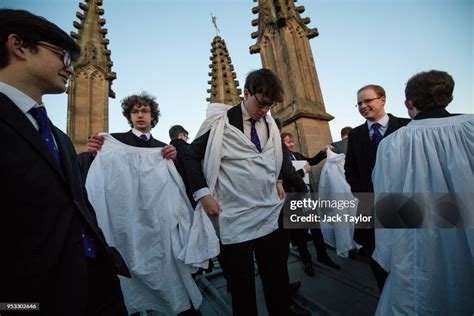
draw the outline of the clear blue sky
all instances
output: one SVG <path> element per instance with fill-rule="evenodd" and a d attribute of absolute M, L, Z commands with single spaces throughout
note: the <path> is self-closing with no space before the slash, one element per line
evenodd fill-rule
<path fill-rule="evenodd" d="M 447 110 L 459 113 L 474 113 L 474 69 L 473 60 L 474 0 L 344 0 L 299 0 L 296 4 L 305 6 L 306 10 L 301 16 L 312 18 L 309 26 L 318 28 L 320 35 L 310 41 L 327 111 L 336 118 L 330 122 L 333 139 L 339 140 L 339 131 L 343 126 L 359 126 L 363 121 L 354 105 L 356 101 L 356 91 L 365 84 L 374 83 L 382 85 L 387 91 L 386 111 L 396 115 L 407 116 L 403 103 L 405 82 L 416 72 L 433 69 L 448 71 L 456 81 L 454 100 Z M 120 100 L 128 95 L 145 91 L 156 96 L 162 113 L 159 123 L 152 133 L 157 138 L 168 143 L 168 128 L 175 124 L 181 124 L 194 136 L 205 116 L 208 81 L 210 46 L 215 33 L 210 16 L 211 11 L 217 18 L 218 26 L 226 43 L 242 89 L 247 72 L 261 67 L 260 55 L 249 55 L 249 46 L 255 43 L 249 34 L 257 29 L 251 26 L 251 20 L 257 17 L 250 10 L 257 4 L 250 0 L 134 0 L 104 0 L 102 6 L 112 53 L 113 69 L 118 75 L 112 86 L 117 95 L 117 99 L 110 99 L 110 132 L 126 131 L 130 128 L 121 114 Z M 68 32 L 75 31 L 72 25 L 76 11 L 80 11 L 77 0 L 0 0 L 0 7 L 25 9 L 47 18 Z M 67 96 L 64 94 L 44 97 L 51 119 L 60 128 L 66 130 Z"/>

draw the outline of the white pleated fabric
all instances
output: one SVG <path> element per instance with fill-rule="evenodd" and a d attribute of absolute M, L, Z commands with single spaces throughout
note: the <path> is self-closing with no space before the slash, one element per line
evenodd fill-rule
<path fill-rule="evenodd" d="M 351 189 L 345 178 L 344 170 L 345 154 L 337 154 L 330 150 L 327 150 L 327 158 L 321 172 L 318 191 L 320 199 L 343 201 L 350 201 L 355 199 L 351 192 Z M 348 257 L 349 250 L 354 249 L 359 249 L 360 247 L 353 239 L 355 224 L 345 220 L 341 222 L 329 223 L 321 222 L 321 229 L 325 242 L 336 249 L 337 254 L 342 257 Z M 336 208 L 330 209 L 325 209 L 326 213 L 331 216 L 339 214 L 342 216 L 346 214 L 348 215 L 355 216 L 357 212 L 357 203 L 354 208 L 351 207 L 340 210 Z"/>
<path fill-rule="evenodd" d="M 230 109 L 229 105 L 214 103 L 208 105 L 206 119 L 203 123 L 196 137 L 203 135 L 210 130 L 210 134 L 203 163 L 203 170 L 210 192 L 218 200 L 223 212 L 217 217 L 209 218 L 203 209 L 201 202 L 197 205 L 189 243 L 182 259 L 187 263 L 192 263 L 196 266 L 200 266 L 199 261 L 206 265 L 205 260 L 219 254 L 219 241 L 217 234 L 223 244 L 232 244 L 254 239 L 264 236 L 275 230 L 278 226 L 277 220 L 283 202 L 279 200 L 276 188 L 276 182 L 280 171 L 282 160 L 281 143 L 278 130 L 272 117 L 267 114 L 266 119 L 269 126 L 269 139 L 261 153 L 257 151 L 255 146 L 240 130 L 229 124 L 226 112 Z M 210 251 L 205 254 L 201 251 L 197 252 L 205 243 L 212 244 L 206 248 Z M 209 228 L 214 227 L 216 231 L 212 234 Z"/>
<path fill-rule="evenodd" d="M 474 240 L 473 229 L 455 228 L 444 229 L 434 228 L 422 229 L 376 229 L 376 247 L 373 257 L 389 274 L 377 308 L 376 315 L 471 315 L 474 311 Z M 472 193 L 474 189 L 474 115 L 460 115 L 444 118 L 415 120 L 383 140 L 378 147 L 377 158 L 372 177 L 376 193 L 392 192 L 396 193 L 423 192 L 443 193 L 470 192 L 471 199 L 468 194 L 459 194 L 458 210 L 465 227 L 473 227 Z M 425 224 L 429 225 L 434 219 L 430 214 L 435 214 L 436 201 L 430 201 L 429 195 L 421 206 L 426 211 Z"/>
<path fill-rule="evenodd" d="M 191 308 L 190 301 L 196 309 L 202 303 L 202 296 L 191 275 L 193 269 L 176 258 L 188 242 L 192 220 L 193 210 L 187 199 L 184 185 L 172 161 L 162 158 L 161 148 L 142 148 L 129 146 L 120 142 L 109 135 L 105 133 L 105 143 L 91 165 L 87 178 L 86 185 L 89 198 L 96 211 L 98 222 L 109 244 L 117 248 L 124 258 L 132 275 L 131 279 L 121 277 L 120 280 L 126 305 L 129 313 L 148 310 L 158 311 L 158 315 L 173 315 Z"/>

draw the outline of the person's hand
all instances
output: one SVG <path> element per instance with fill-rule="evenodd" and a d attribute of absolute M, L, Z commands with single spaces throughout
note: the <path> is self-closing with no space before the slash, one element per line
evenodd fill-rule
<path fill-rule="evenodd" d="M 305 173 L 310 173 L 312 169 L 311 165 L 310 164 L 306 164 L 303 168 L 304 168 Z"/>
<path fill-rule="evenodd" d="M 88 152 L 94 155 L 102 148 L 104 141 L 104 137 L 97 134 L 90 136 L 87 143 L 87 148 Z"/>
<path fill-rule="evenodd" d="M 320 150 L 326 152 L 328 150 L 332 150 L 335 148 L 331 145 L 326 145 Z"/>
<path fill-rule="evenodd" d="M 163 147 L 162 151 L 162 155 L 164 158 L 170 160 L 168 159 L 174 160 L 176 159 L 177 153 L 176 148 L 172 145 L 167 145 Z"/>
<path fill-rule="evenodd" d="M 281 199 L 279 200 L 284 200 L 285 198 L 285 191 L 283 187 L 283 182 L 282 180 L 278 180 L 276 184 L 276 186 L 279 198 Z"/>
<path fill-rule="evenodd" d="M 206 213 L 211 216 L 215 216 L 219 215 L 222 211 L 221 207 L 220 206 L 216 200 L 210 195 L 206 195 L 200 199 L 202 205 Z"/>

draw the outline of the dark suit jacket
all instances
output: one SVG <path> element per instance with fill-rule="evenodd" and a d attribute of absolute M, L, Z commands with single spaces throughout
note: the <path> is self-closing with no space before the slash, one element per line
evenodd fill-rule
<path fill-rule="evenodd" d="M 125 133 L 111 133 L 111 137 L 112 136 L 121 142 L 131 146 L 140 147 L 161 147 L 166 146 L 166 143 L 160 141 L 155 139 L 151 136 L 149 140 L 147 141 L 143 140 L 140 138 L 134 135 L 132 131 L 131 130 Z"/>
<path fill-rule="evenodd" d="M 85 315 L 88 291 L 88 265 L 84 252 L 81 234 L 84 228 L 95 241 L 98 253 L 96 262 L 109 266 L 110 270 L 126 276 L 131 276 L 121 256 L 115 249 L 108 246 L 98 226 L 94 211 L 88 201 L 76 159 L 76 154 L 70 139 L 53 125 L 53 132 L 61 157 L 60 164 L 55 161 L 45 142 L 28 119 L 9 98 L 0 93 L 0 146 L 2 150 L 0 157 L 0 177 L 5 187 L 0 192 L 1 205 L 0 214 L 0 248 L 2 252 L 0 263 L 0 302 L 40 302 L 42 315 Z"/>
<path fill-rule="evenodd" d="M 323 151 L 321 151 L 311 158 L 307 157 L 302 154 L 298 152 L 292 152 L 293 156 L 298 160 L 306 160 L 312 166 L 316 165 L 326 158 L 326 153 Z M 297 172 L 300 177 L 304 177 L 305 173 L 303 169 L 298 169 Z M 291 157 L 289 151 L 287 156 Z"/>
<path fill-rule="evenodd" d="M 189 179 L 192 193 L 204 187 L 208 187 L 202 170 L 201 161 L 204 158 L 210 131 L 208 132 L 194 140 L 190 145 L 183 158 L 183 164 Z M 244 134 L 243 123 L 242 110 L 240 105 L 236 105 L 226 112 L 230 124 L 239 129 Z M 283 171 L 283 168 L 289 168 L 290 165 L 286 163 L 282 165 L 282 170 L 278 179 L 282 179 L 283 172 L 291 172 L 289 171 Z"/>
<path fill-rule="evenodd" d="M 187 196 L 194 209 L 198 203 L 194 200 L 187 174 L 184 168 L 184 161 L 185 151 L 188 149 L 189 145 L 187 142 L 181 139 L 175 139 L 170 142 L 171 146 L 172 144 L 176 149 L 177 153 L 177 157 L 174 161 L 176 168 L 182 179 L 185 185 Z"/>
<path fill-rule="evenodd" d="M 297 172 L 291 162 L 290 154 L 285 145 L 282 143 L 283 156 L 282 169 L 282 178 L 285 192 L 306 192 L 307 190 L 306 184 L 304 182 L 301 175 Z"/>
<path fill-rule="evenodd" d="M 334 152 L 340 154 L 344 153 L 345 155 L 347 151 L 348 138 L 346 138 L 339 141 L 335 142 L 331 144 L 334 148 L 331 150 Z"/>
<path fill-rule="evenodd" d="M 350 186 L 352 192 L 373 192 L 372 171 L 375 164 L 377 147 L 372 142 L 369 136 L 369 132 L 367 122 L 351 130 L 348 139 L 348 144 L 345 163 L 345 173 L 346 179 Z M 401 127 L 406 125 L 411 121 L 408 119 L 396 117 L 388 113 L 389 119 L 388 127 L 383 137 L 383 139 Z"/>

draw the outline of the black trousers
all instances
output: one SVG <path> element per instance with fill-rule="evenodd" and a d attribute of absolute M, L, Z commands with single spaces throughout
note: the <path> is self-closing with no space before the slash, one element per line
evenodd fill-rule
<path fill-rule="evenodd" d="M 281 228 L 265 236 L 252 240 L 240 243 L 227 245 L 221 245 L 221 253 L 225 260 L 223 267 L 226 278 L 230 285 L 232 300 L 233 316 L 258 316 L 256 299 L 256 295 L 254 271 L 254 255 L 257 262 L 258 268 L 262 281 L 266 305 L 269 315 L 285 315 L 288 313 L 289 301 L 289 282 L 287 266 L 288 250 L 288 234 Z"/>
<path fill-rule="evenodd" d="M 308 235 L 307 230 L 303 229 L 292 229 L 291 232 L 292 237 L 291 238 L 291 242 L 296 245 L 301 259 L 305 263 L 311 262 L 311 256 L 309 252 L 307 247 Z M 322 233 L 320 229 L 311 229 L 310 240 L 312 240 L 316 249 L 317 257 L 320 258 L 328 257 L 326 247 Z"/>

